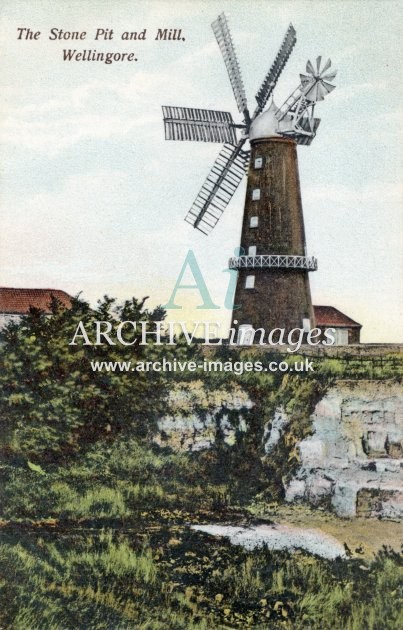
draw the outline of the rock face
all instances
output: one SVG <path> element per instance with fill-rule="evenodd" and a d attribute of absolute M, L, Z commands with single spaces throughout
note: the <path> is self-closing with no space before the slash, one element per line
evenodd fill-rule
<path fill-rule="evenodd" d="M 403 392 L 400 384 L 390 381 L 361 380 L 357 381 L 338 381 L 327 393 L 317 405 L 311 417 L 312 434 L 298 444 L 300 466 L 285 488 L 286 501 L 305 501 L 315 505 L 322 505 L 344 517 L 364 516 L 397 518 L 403 515 L 403 489 L 402 477 L 403 455 Z M 240 434 L 248 430 L 248 412 L 254 405 L 242 389 L 236 386 L 230 391 L 220 389 L 207 391 L 200 380 L 189 383 L 183 383 L 171 392 L 169 403 L 170 413 L 161 418 L 155 440 L 159 445 L 185 451 L 197 451 L 210 448 L 219 440 L 235 447 Z M 289 429 L 289 418 L 280 407 L 275 413 L 271 422 L 265 427 L 260 455 L 269 459 L 275 452 L 280 439 Z"/>
<path fill-rule="evenodd" d="M 263 439 L 264 450 L 266 454 L 270 454 L 276 447 L 289 422 L 289 420 L 283 409 L 278 408 L 275 412 L 274 417 L 271 424 L 270 429 L 267 424 L 265 425 Z"/>
<path fill-rule="evenodd" d="M 231 391 L 214 390 L 207 393 L 201 382 L 195 381 L 171 392 L 169 407 L 175 412 L 162 418 L 158 423 L 159 432 L 155 437 L 155 442 L 162 446 L 168 446 L 176 450 L 189 451 L 197 451 L 210 448 L 219 438 L 229 445 L 235 445 L 237 434 L 247 431 L 247 424 L 244 416 L 247 411 L 253 407 L 253 403 L 249 399 L 246 393 L 239 388 L 235 388 Z"/>
<path fill-rule="evenodd" d="M 241 414 L 237 423 L 230 422 L 227 413 L 222 414 L 220 409 L 201 415 L 181 416 L 177 417 L 167 416 L 163 418 L 159 421 L 159 434 L 154 440 L 161 446 L 168 445 L 176 450 L 195 451 L 207 449 L 212 447 L 216 441 L 219 433 L 226 444 L 233 446 L 236 441 L 236 433 L 247 431 L 247 425 Z"/>
<path fill-rule="evenodd" d="M 403 455 L 403 394 L 401 385 L 393 382 L 361 381 L 344 381 L 336 384 L 317 405 L 312 416 L 313 434 L 299 443 L 300 467 L 295 476 L 286 487 L 286 501 L 304 500 L 316 505 L 323 504 L 331 506 L 338 515 L 345 517 L 361 516 L 374 517 L 378 516 L 395 518 L 403 515 L 403 490 L 402 477 Z"/>

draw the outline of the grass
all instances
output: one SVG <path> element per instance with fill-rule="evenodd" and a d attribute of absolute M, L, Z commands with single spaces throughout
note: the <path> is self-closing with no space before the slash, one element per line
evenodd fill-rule
<path fill-rule="evenodd" d="M 0 551 L 0 570 L 4 577 L 0 582 L 0 627 L 18 630 L 71 630 L 82 627 L 92 630 L 181 628 L 203 630 L 210 628 L 242 628 L 335 630 L 393 630 L 399 628 L 399 582 L 402 577 L 401 559 L 391 551 L 384 551 L 371 563 L 365 566 L 353 561 L 330 562 L 301 553 L 292 555 L 263 549 L 249 552 L 200 535 L 182 528 L 174 532 L 168 528 L 152 531 L 146 536 L 134 532 L 124 536 L 112 531 L 77 533 L 71 537 L 25 535 L 16 540 L 13 536 L 5 536 Z"/>
<path fill-rule="evenodd" d="M 159 581 L 161 575 L 150 546 L 134 550 L 126 539 L 115 539 L 111 531 L 88 537 L 78 536 L 63 542 L 50 542 L 39 538 L 34 542 L 27 540 L 20 542 L 3 544 L 0 550 L 0 566 L 7 579 L 2 581 L 1 593 L 2 609 L 0 620 L 3 626 L 24 630 L 37 628 L 46 629 L 74 628 L 81 627 L 98 629 L 115 628 L 139 628 L 170 627 L 185 628 L 192 616 L 182 615 L 181 610 L 187 611 L 186 602 L 182 603 L 169 595 L 169 588 Z M 202 628 L 207 626 L 203 623 L 193 626 Z M 168 597 L 169 605 L 165 605 Z"/>

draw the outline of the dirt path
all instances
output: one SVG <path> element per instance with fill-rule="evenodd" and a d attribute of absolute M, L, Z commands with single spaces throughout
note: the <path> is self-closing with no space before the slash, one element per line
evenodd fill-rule
<path fill-rule="evenodd" d="M 67 536 L 78 531 L 85 533 L 108 527 L 124 533 L 134 532 L 141 533 L 168 528 L 172 530 L 194 524 L 216 524 L 251 527 L 266 523 L 276 523 L 283 526 L 295 526 L 304 529 L 319 529 L 325 534 L 332 536 L 340 543 L 348 546 L 347 555 L 369 559 L 385 545 L 399 552 L 403 543 L 403 523 L 398 521 L 359 518 L 351 519 L 342 519 L 322 509 L 314 509 L 304 505 L 268 504 L 255 509 L 246 510 L 240 509 L 232 509 L 213 512 L 202 512 L 191 515 L 185 512 L 170 512 L 166 510 L 151 512 L 132 519 L 84 519 L 68 521 L 60 521 L 53 519 L 20 522 L 16 521 L 0 521 L 0 531 L 17 534 L 24 532 L 57 532 Z"/>
<path fill-rule="evenodd" d="M 392 547 L 396 551 L 400 550 L 403 543 L 403 523 L 391 520 L 366 519 L 362 518 L 348 519 L 342 519 L 324 510 L 297 505 L 292 506 L 286 505 L 269 506 L 265 509 L 263 515 L 259 510 L 259 519 L 273 521 L 286 525 L 293 525 L 308 528 L 318 528 L 335 538 L 343 544 L 346 543 L 353 556 L 370 558 L 385 545 Z"/>

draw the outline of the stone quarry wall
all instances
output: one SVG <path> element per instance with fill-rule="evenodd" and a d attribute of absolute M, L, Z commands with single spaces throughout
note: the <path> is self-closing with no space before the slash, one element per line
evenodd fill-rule
<path fill-rule="evenodd" d="M 324 505 L 344 517 L 401 517 L 403 513 L 402 469 L 403 463 L 403 390 L 400 383 L 388 381 L 360 380 L 336 382 L 318 403 L 311 417 L 312 434 L 297 444 L 300 463 L 294 475 L 285 487 L 285 499 L 290 502 L 304 501 L 314 505 Z M 247 415 L 254 404 L 239 386 L 229 391 L 222 390 L 206 391 L 201 380 L 180 386 L 172 392 L 169 404 L 171 413 L 160 419 L 155 441 L 162 446 L 170 446 L 176 450 L 197 451 L 212 447 L 218 438 L 235 447 L 238 434 L 248 430 Z M 281 436 L 287 432 L 289 420 L 283 409 L 278 409 L 264 429 L 261 456 L 267 459 L 274 455 Z"/>
<path fill-rule="evenodd" d="M 161 418 L 158 424 L 158 432 L 155 437 L 155 442 L 162 446 L 168 446 L 176 450 L 189 451 L 199 451 L 213 446 L 217 439 L 222 439 L 227 445 L 235 445 L 237 433 L 247 431 L 247 426 L 244 415 L 253 405 L 248 396 L 241 388 L 235 386 L 229 391 L 218 389 L 209 391 L 205 389 L 202 381 L 192 381 L 171 391 L 168 404 L 171 413 Z"/>
<path fill-rule="evenodd" d="M 403 515 L 403 490 L 402 477 L 403 455 L 403 392 L 400 383 L 384 381 L 340 381 L 334 385 L 317 405 L 312 416 L 312 435 L 299 443 L 300 467 L 285 489 L 287 501 L 307 501 L 315 505 L 322 504 L 331 506 L 338 515 L 346 517 L 359 516 L 399 517 Z M 286 422 L 283 417 L 281 430 L 286 431 Z"/>

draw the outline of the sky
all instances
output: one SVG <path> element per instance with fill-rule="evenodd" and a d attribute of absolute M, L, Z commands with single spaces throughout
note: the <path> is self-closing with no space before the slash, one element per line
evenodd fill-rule
<path fill-rule="evenodd" d="M 0 148 L 2 168 L 0 191 L 0 286 L 58 288 L 94 302 L 105 294 L 121 299 L 150 296 L 149 306 L 168 302 L 189 249 L 194 252 L 210 294 L 219 309 L 203 311 L 195 307 L 202 302 L 197 291 L 179 290 L 176 301 L 183 308 L 169 313 L 170 320 L 219 321 L 224 332 L 231 320 L 231 311 L 223 307 L 229 280 L 228 259 L 239 245 L 246 183 L 246 176 L 213 232 L 207 238 L 183 220 L 221 148 L 219 144 L 164 141 L 161 104 L 226 110 L 240 120 L 222 57 L 210 26 L 219 13 L 226 11 L 239 60 L 250 108 L 254 109 L 254 96 L 274 58 L 290 21 L 297 30 L 297 43 L 273 94 L 279 106 L 296 87 L 308 59 L 330 58 L 337 71 L 336 88 L 315 111 L 322 121 L 312 145 L 297 148 L 308 254 L 318 256 L 319 270 L 310 274 L 313 303 L 333 305 L 363 325 L 363 342 L 403 342 L 402 293 L 401 131 L 402 108 L 400 52 L 402 3 L 391 1 L 314 0 L 144 1 L 3 0 L 1 7 Z M 134 52 L 137 62 L 113 62 L 63 61 L 63 49 Z M 50 29 L 88 32 L 85 41 L 49 40 Z M 183 41 L 155 41 L 158 28 L 182 29 Z M 147 30 L 146 41 L 122 41 L 121 33 Z M 41 32 L 38 40 L 17 38 L 19 27 Z M 113 39 L 94 41 L 96 29 L 113 29 Z M 192 281 L 189 273 L 182 282 Z"/>

